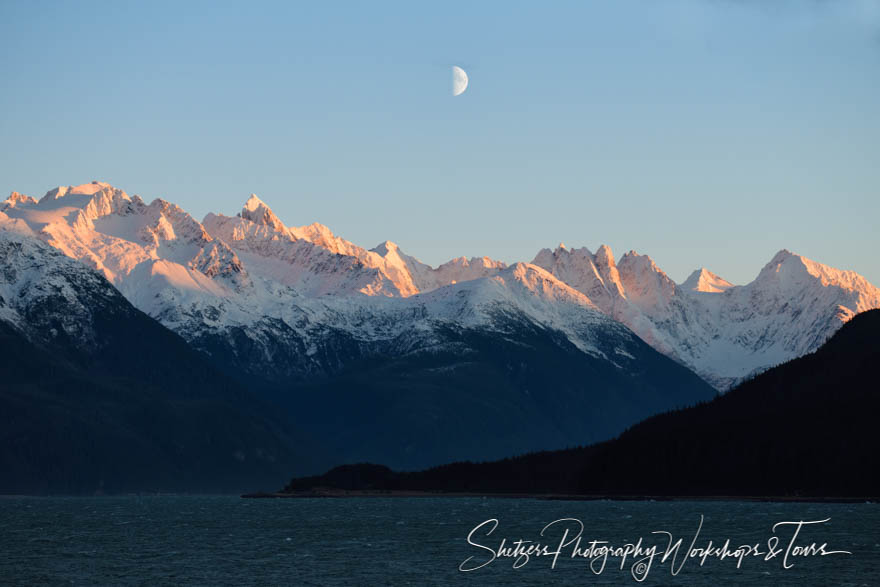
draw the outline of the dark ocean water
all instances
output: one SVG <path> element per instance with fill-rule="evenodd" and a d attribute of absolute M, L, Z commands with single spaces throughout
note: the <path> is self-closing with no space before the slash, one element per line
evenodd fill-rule
<path fill-rule="evenodd" d="M 533 557 L 521 568 L 513 569 L 514 558 L 499 558 L 472 572 L 460 572 L 463 561 L 475 567 L 492 559 L 487 548 L 497 549 L 501 539 L 542 541 L 555 551 L 565 529 L 576 530 L 576 522 L 559 522 L 541 536 L 541 528 L 556 520 L 575 517 L 585 525 L 580 547 L 586 552 L 591 540 L 604 540 L 620 546 L 643 539 L 642 547 L 659 546 L 644 585 L 880 585 L 880 505 L 723 502 L 711 501 L 646 502 L 457 498 L 385 498 L 249 500 L 226 496 L 91 497 L 87 498 L 0 498 L 0 585 L 506 585 L 637 585 L 631 574 L 637 563 L 629 555 L 621 571 L 620 558 L 608 557 L 600 575 L 590 571 L 590 558 L 572 557 L 573 545 L 563 549 L 552 569 L 552 555 Z M 791 525 L 777 530 L 779 554 L 767 561 L 765 555 L 745 557 L 737 570 L 737 559 L 689 558 L 673 577 L 671 561 L 660 563 L 669 538 L 651 531 L 668 531 L 683 542 L 675 564 L 679 567 L 704 517 L 694 548 L 722 545 L 729 537 L 733 549 L 742 544 L 755 544 L 765 552 L 775 522 L 832 520 L 801 528 L 796 546 L 827 543 L 826 550 L 852 551 L 848 554 L 806 557 L 789 555 L 790 569 L 783 568 L 783 558 L 793 533 Z M 469 545 L 466 538 L 474 527 L 494 517 L 499 523 L 493 534 L 475 533 L 473 540 L 486 548 Z M 592 561 L 597 571 L 601 556 Z"/>

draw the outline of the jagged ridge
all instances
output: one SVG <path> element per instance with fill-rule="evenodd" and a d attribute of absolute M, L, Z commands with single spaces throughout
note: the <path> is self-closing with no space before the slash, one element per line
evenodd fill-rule
<path fill-rule="evenodd" d="M 400 320 L 399 316 L 431 316 L 419 329 L 430 333 L 430 320 L 458 320 L 427 305 L 425 294 L 451 287 L 449 294 L 469 298 L 478 290 L 461 284 L 497 278 L 506 271 L 506 264 L 486 258 L 458 258 L 434 268 L 408 255 L 389 240 L 368 251 L 335 235 L 322 224 L 288 228 L 255 194 L 250 196 L 237 216 L 210 214 L 200 223 L 178 207 L 158 198 L 148 205 L 105 183 L 94 182 L 80 186 L 55 188 L 39 200 L 14 192 L 0 208 L 0 222 L 6 229 L 33 234 L 65 253 L 103 272 L 131 302 L 205 351 L 218 352 L 218 344 L 241 363 L 285 357 L 280 373 L 305 375 L 330 369 L 323 357 L 342 335 L 355 347 L 393 338 L 422 319 Z M 880 306 L 880 291 L 854 272 L 836 270 L 783 250 L 776 255 L 751 284 L 736 287 L 704 268 L 678 286 L 647 256 L 630 251 L 617 261 L 606 245 L 593 254 L 587 248 L 540 251 L 529 266 L 546 270 L 553 288 L 525 288 L 512 296 L 509 279 L 502 288 L 490 289 L 496 304 L 513 304 L 539 322 L 546 319 L 547 306 L 536 307 L 531 297 L 553 298 L 549 290 L 574 289 L 583 297 L 580 303 L 622 323 L 660 351 L 692 368 L 720 389 L 772 365 L 813 350 L 856 312 Z M 585 329 L 568 323 L 564 330 L 579 347 L 593 348 Z M 330 363 L 341 366 L 346 359 L 338 357 Z"/>

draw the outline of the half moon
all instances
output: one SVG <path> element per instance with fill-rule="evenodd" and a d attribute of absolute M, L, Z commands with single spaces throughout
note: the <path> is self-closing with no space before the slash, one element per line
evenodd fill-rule
<path fill-rule="evenodd" d="M 452 92 L 453 96 L 457 96 L 463 93 L 467 88 L 469 79 L 465 71 L 461 68 L 457 66 L 452 66 Z"/>

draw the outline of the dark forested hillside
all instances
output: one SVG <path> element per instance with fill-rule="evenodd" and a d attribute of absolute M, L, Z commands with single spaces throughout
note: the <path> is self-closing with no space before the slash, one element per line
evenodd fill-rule
<path fill-rule="evenodd" d="M 880 488 L 875 471 L 880 446 L 877 425 L 880 391 L 876 369 L 880 362 L 880 309 L 859 314 L 814 353 L 769 370 L 715 400 L 689 408 L 649 418 L 612 441 L 576 449 L 537 453 L 490 463 L 456 463 L 413 473 L 397 473 L 367 465 L 340 468 L 320 477 L 294 479 L 285 490 L 294 491 L 321 486 L 354 489 L 558 493 L 629 495 L 880 496 Z"/>
<path fill-rule="evenodd" d="M 290 465 L 299 468 L 311 460 L 301 438 L 293 438 L 291 432 L 241 389 L 218 376 L 204 360 L 170 332 L 149 343 L 163 349 L 119 361 L 114 369 L 101 362 L 75 359 L 33 344 L 9 327 L 0 322 L 0 372 L 3 378 L 0 393 L 0 493 L 56 493 L 72 494 L 132 491 L 233 491 L 250 486 L 270 486 Z M 145 329 L 139 332 L 145 343 L 158 333 Z"/>

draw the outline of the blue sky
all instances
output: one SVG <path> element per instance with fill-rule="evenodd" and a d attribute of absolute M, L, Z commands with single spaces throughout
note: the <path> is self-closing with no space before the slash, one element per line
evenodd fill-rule
<path fill-rule="evenodd" d="M 649 255 L 678 282 L 701 265 L 738 284 L 750 281 L 779 248 L 786 248 L 837 267 L 856 270 L 880 286 L 880 0 L 849 1 L 483 2 L 162 3 L 0 1 L 0 189 L 40 195 L 52 187 L 100 179 L 147 198 L 171 199 L 200 219 L 209 211 L 234 214 L 254 191 L 289 225 L 319 222 L 364 247 L 390 240 L 432 265 L 460 255 L 529 261 L 541 247 L 610 245 L 618 257 L 631 248 Z M 463 96 L 450 96 L 450 66 L 467 69 L 471 83 Z"/>

